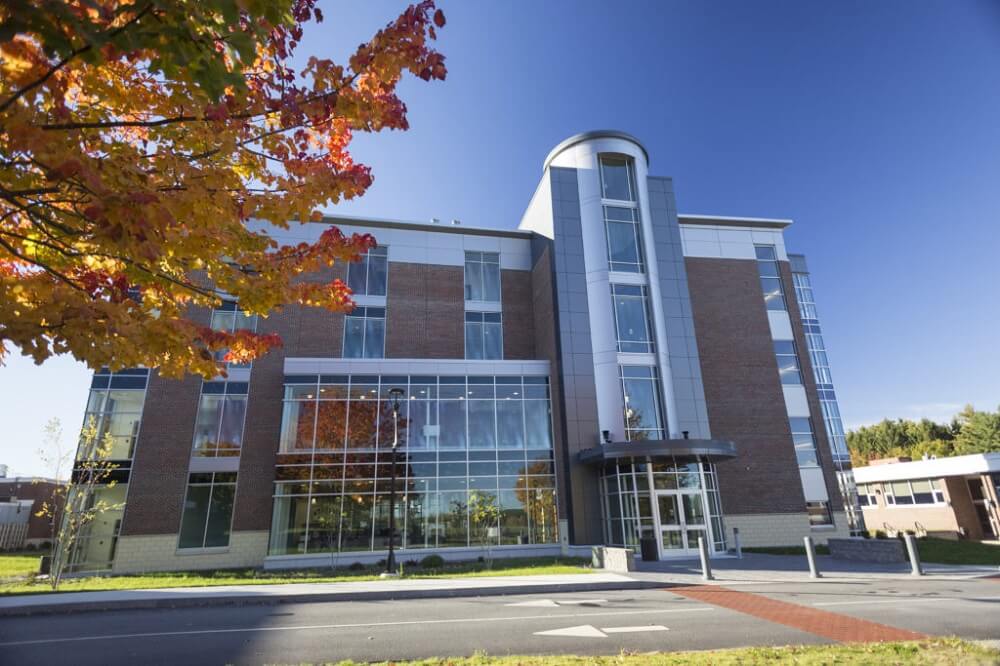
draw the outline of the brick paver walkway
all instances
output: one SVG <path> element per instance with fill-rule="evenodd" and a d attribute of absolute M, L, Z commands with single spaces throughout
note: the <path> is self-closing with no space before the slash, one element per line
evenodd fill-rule
<path fill-rule="evenodd" d="M 759 594 L 733 590 L 718 586 L 688 586 L 668 589 L 671 593 L 702 602 L 730 609 L 762 619 L 794 628 L 839 642 L 871 642 L 924 639 L 926 635 L 840 614 L 773 599 Z"/>

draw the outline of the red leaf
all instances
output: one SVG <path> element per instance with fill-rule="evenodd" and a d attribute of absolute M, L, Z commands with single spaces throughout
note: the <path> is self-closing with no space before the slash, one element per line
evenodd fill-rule
<path fill-rule="evenodd" d="M 439 28 L 444 27 L 446 23 L 446 19 L 442 10 L 438 9 L 435 13 L 433 19 L 435 25 Z"/>

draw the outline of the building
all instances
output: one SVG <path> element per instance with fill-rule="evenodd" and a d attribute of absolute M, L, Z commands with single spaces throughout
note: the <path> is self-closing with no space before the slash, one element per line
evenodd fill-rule
<path fill-rule="evenodd" d="M 866 525 L 870 530 L 894 533 L 906 531 L 940 537 L 979 540 L 999 540 L 1000 534 L 1000 453 L 987 453 L 912 461 L 908 458 L 893 458 L 871 462 L 870 466 L 855 468 L 854 474 Z"/>
<path fill-rule="evenodd" d="M 55 507 L 61 507 L 62 497 L 57 491 L 63 482 L 52 479 L 40 477 L 7 477 L 7 465 L 0 465 L 0 550 L 14 550 L 29 546 L 39 546 L 53 542 L 51 519 L 37 514 L 46 502 Z"/>
<path fill-rule="evenodd" d="M 386 556 L 394 389 L 400 388 L 397 537 L 401 561 L 436 551 L 449 558 L 476 557 L 481 547 L 467 507 L 472 492 L 497 501 L 503 518 L 485 532 L 501 555 L 579 552 L 594 544 L 637 545 L 641 537 L 653 538 L 662 557 L 691 556 L 701 536 L 715 554 L 726 550 L 736 527 L 744 545 L 797 545 L 806 534 L 822 540 L 850 532 L 836 473 L 844 453 L 831 445 L 783 234 L 791 220 L 677 214 L 671 178 L 649 175 L 649 156 L 639 141 L 618 131 L 598 131 L 571 137 L 553 149 L 517 230 L 335 217 L 276 233 L 284 241 L 314 240 L 327 224 L 375 235 L 380 245 L 358 263 L 336 268 L 355 291 L 356 308 L 347 315 L 291 306 L 260 320 L 244 315 L 233 301 L 212 312 L 195 309 L 192 318 L 222 328 L 250 327 L 280 334 L 285 345 L 247 367 L 229 367 L 228 378 L 165 380 L 144 369 L 96 373 L 87 413 L 117 438 L 118 485 L 106 492 L 125 507 L 93 529 L 75 567 L 128 571 L 237 566 L 295 567 L 373 561 Z"/>

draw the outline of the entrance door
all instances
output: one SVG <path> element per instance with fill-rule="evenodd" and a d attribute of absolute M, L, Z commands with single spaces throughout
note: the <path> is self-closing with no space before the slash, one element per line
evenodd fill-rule
<path fill-rule="evenodd" d="M 702 490 L 658 490 L 656 494 L 660 534 L 660 558 L 675 556 L 689 556 L 698 554 L 698 537 L 704 537 L 711 547 L 711 541 L 707 524 L 704 496 Z"/>

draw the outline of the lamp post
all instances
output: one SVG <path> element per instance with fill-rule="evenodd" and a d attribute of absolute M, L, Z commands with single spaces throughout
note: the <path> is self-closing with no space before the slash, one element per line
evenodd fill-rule
<path fill-rule="evenodd" d="M 395 504 L 396 482 L 396 458 L 398 443 L 398 419 L 400 400 L 404 393 L 402 388 L 393 388 L 388 392 L 392 399 L 393 423 L 394 430 L 391 451 L 390 474 L 391 480 L 389 502 L 389 541 L 388 554 L 386 560 L 386 567 L 385 576 L 393 576 L 396 572 L 394 552 L 395 530 Z"/>

